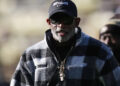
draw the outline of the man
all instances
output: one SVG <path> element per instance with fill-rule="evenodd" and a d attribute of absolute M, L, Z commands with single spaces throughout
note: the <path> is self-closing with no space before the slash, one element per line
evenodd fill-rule
<path fill-rule="evenodd" d="M 119 63 L 120 63 L 120 20 L 118 19 L 111 19 L 108 24 L 107 24 L 102 28 L 100 29 L 100 33 L 99 37 L 100 41 L 104 43 L 109 46 L 112 50 L 115 56 Z"/>
<path fill-rule="evenodd" d="M 120 86 L 120 74 L 120 70 L 116 61 L 111 51 L 102 43 L 84 34 L 78 26 L 80 21 L 80 19 L 77 15 L 77 9 L 74 3 L 70 0 L 55 0 L 51 5 L 49 9 L 49 17 L 47 20 L 47 22 L 50 27 L 50 29 L 46 31 L 46 34 L 45 39 L 27 49 L 21 57 L 20 61 L 12 78 L 11 82 L 11 86 Z M 112 80 L 113 81 L 107 84 L 106 81 L 110 76 Z"/>

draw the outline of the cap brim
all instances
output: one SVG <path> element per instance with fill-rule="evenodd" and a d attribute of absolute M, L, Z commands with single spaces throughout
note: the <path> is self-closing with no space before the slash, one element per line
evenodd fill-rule
<path fill-rule="evenodd" d="M 69 16 L 73 17 L 73 15 L 69 12 L 65 10 L 57 10 L 55 11 L 50 14 L 49 13 L 49 18 L 55 14 L 57 13 L 61 13 L 59 12 L 67 14 Z"/>

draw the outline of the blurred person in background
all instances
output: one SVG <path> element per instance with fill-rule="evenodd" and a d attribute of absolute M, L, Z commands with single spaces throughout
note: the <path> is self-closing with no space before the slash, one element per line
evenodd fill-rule
<path fill-rule="evenodd" d="M 120 19 L 115 19 L 119 17 L 118 13 L 117 15 L 116 15 L 110 19 L 110 21 L 104 26 L 100 29 L 99 40 L 109 46 L 112 50 L 115 56 L 119 63 L 120 65 Z"/>
<path fill-rule="evenodd" d="M 22 56 L 21 57 L 15 72 L 11 80 L 11 82 L 10 86 L 120 86 L 120 69 L 112 53 L 108 47 L 103 43 L 89 36 L 82 32 L 80 26 L 79 28 L 80 19 L 77 15 L 77 9 L 75 4 L 70 0 L 54 0 L 50 6 L 49 11 L 49 16 L 47 20 L 46 20 L 50 28 L 46 31 L 44 40 L 43 40 L 36 44 L 26 49 Z M 111 78 L 112 80 L 108 81 L 111 83 L 106 83 L 105 79 Z"/>

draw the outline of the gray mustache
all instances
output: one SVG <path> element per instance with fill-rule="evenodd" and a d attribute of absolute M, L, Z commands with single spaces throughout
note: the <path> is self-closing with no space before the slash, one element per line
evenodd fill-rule
<path fill-rule="evenodd" d="M 59 30 L 55 32 L 63 32 L 67 33 L 67 31 L 65 30 Z"/>

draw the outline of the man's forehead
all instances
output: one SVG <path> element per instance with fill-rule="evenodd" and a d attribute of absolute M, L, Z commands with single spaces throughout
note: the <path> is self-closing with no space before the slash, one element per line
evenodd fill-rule
<path fill-rule="evenodd" d="M 100 32 L 100 33 L 104 33 L 109 30 L 106 26 L 102 28 Z"/>

